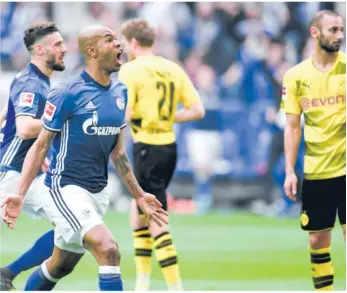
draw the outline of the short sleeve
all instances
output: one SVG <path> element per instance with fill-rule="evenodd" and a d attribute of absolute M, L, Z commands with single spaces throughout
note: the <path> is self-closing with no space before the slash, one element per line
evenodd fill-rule
<path fill-rule="evenodd" d="M 44 111 L 43 118 L 43 127 L 50 131 L 56 132 L 60 132 L 63 127 L 65 122 L 73 115 L 74 107 L 75 107 L 72 93 L 65 89 L 59 88 L 61 89 L 53 89 L 50 93 L 47 100 Z"/>
<path fill-rule="evenodd" d="M 182 88 L 181 94 L 180 96 L 180 100 L 184 107 L 187 108 L 200 101 L 200 98 L 198 93 L 186 73 L 182 70 L 181 72 Z"/>
<path fill-rule="evenodd" d="M 136 85 L 134 80 L 131 74 L 128 69 L 130 67 L 125 65 L 126 66 L 122 66 L 118 74 L 118 79 L 126 85 L 127 89 L 127 94 L 126 92 L 127 98 L 127 107 L 131 109 L 132 109 L 133 106 L 135 101 L 136 93 Z"/>
<path fill-rule="evenodd" d="M 10 95 L 13 103 L 16 117 L 22 115 L 36 117 L 39 107 L 39 102 L 42 97 L 38 90 L 39 86 L 35 83 L 30 82 L 32 81 L 28 81 L 25 83 L 20 83 L 15 86 L 11 91 Z"/>
<path fill-rule="evenodd" d="M 302 109 L 300 105 L 299 100 L 296 94 L 296 83 L 294 78 L 287 72 L 284 77 L 283 82 L 282 93 L 281 110 L 285 112 L 285 113 L 294 114 L 300 115 L 302 113 Z"/>
<path fill-rule="evenodd" d="M 123 114 L 124 124 L 120 127 L 122 128 L 126 127 L 125 114 L 125 109 L 127 108 L 128 100 L 128 92 L 127 85 L 126 87 L 123 83 L 121 90 L 121 97 L 124 102 L 124 109 Z"/>

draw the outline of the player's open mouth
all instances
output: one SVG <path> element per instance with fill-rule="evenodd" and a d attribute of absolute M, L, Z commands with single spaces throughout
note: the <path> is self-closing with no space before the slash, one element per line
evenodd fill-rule
<path fill-rule="evenodd" d="M 122 64 L 123 63 L 121 59 L 122 51 L 123 50 L 120 50 L 117 55 L 117 59 L 120 64 Z"/>

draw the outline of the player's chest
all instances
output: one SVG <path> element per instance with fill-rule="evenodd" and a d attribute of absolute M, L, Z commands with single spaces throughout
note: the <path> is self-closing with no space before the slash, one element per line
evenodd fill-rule
<path fill-rule="evenodd" d="M 73 122 L 77 128 L 79 128 L 80 132 L 88 136 L 94 135 L 103 136 L 114 136 L 120 134 L 120 128 L 124 123 L 125 103 L 124 98 L 120 96 L 118 97 L 111 94 L 101 94 L 103 95 L 91 96 L 85 95 L 85 98 L 80 100 L 76 106 L 73 118 Z"/>
<path fill-rule="evenodd" d="M 345 75 L 341 74 L 342 75 L 337 75 L 329 76 L 326 78 L 320 78 L 314 77 L 306 79 L 301 81 L 297 81 L 297 95 L 303 112 L 307 113 L 328 114 L 330 115 L 335 113 L 337 114 L 346 112 L 346 86 Z"/>

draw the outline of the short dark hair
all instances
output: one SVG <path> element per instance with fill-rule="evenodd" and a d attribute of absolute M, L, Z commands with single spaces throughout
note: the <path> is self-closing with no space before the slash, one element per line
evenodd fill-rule
<path fill-rule="evenodd" d="M 152 28 L 146 20 L 140 19 L 132 19 L 123 24 L 122 29 L 122 33 L 129 42 L 132 38 L 136 39 L 140 44 L 141 46 L 146 47 L 150 47 L 153 45 L 156 35 L 153 28 Z"/>
<path fill-rule="evenodd" d="M 335 16 L 336 17 L 340 17 L 340 15 L 336 12 L 332 10 L 320 10 L 322 11 L 318 11 L 311 21 L 310 23 L 310 27 L 318 27 L 319 29 L 321 28 L 320 23 L 322 19 L 323 19 L 325 15 Z"/>
<path fill-rule="evenodd" d="M 29 27 L 29 28 L 24 31 L 24 41 L 25 45 L 29 52 L 31 52 L 35 43 L 43 37 L 47 35 L 51 34 L 55 32 L 59 32 L 58 28 L 57 28 L 55 23 L 51 22 L 44 22 L 42 23 L 36 24 Z"/>

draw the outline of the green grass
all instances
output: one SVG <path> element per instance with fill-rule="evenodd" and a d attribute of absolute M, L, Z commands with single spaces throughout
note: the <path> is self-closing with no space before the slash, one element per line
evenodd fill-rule
<path fill-rule="evenodd" d="M 170 220 L 171 229 L 179 255 L 179 262 L 185 290 L 252 290 L 277 291 L 281 290 L 292 291 L 312 290 L 312 285 L 308 249 L 307 233 L 300 231 L 298 220 L 264 218 L 247 213 L 234 212 L 229 215 L 212 214 L 201 217 L 186 215 L 171 215 Z M 31 246 L 35 239 L 50 228 L 49 224 L 44 221 L 34 221 L 23 214 L 14 232 L 1 225 L 1 265 L 5 265 Z M 131 233 L 127 215 L 109 212 L 105 220 L 120 245 L 122 257 L 121 268 L 125 290 L 133 290 L 135 274 Z M 97 263 L 88 252 L 71 275 L 60 281 L 56 288 L 58 290 L 98 290 L 97 282 Z M 332 252 L 332 257 L 335 268 L 335 289 L 346 291 L 346 252 L 341 230 L 337 228 L 333 231 Z M 152 289 L 161 291 L 166 289 L 157 264 L 153 259 Z M 28 276 L 29 272 L 24 272 L 14 282 L 18 290 L 22 289 Z"/>

